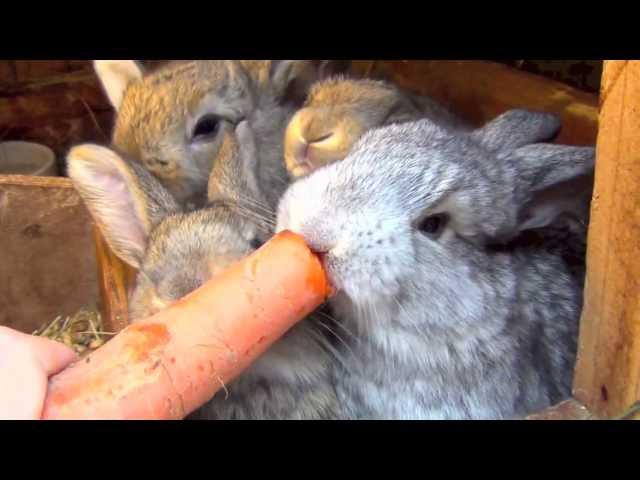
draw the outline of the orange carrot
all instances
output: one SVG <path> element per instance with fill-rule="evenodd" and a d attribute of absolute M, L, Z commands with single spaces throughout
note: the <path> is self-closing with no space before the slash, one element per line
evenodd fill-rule
<path fill-rule="evenodd" d="M 194 292 L 157 314 L 127 327 L 105 345 L 57 375 L 51 378 L 42 418 L 47 419 L 181 419 L 202 405 L 227 383 L 236 377 L 286 331 L 325 301 L 331 290 L 320 262 L 300 237 L 290 232 L 282 232 L 253 254 L 237 263 Z"/>

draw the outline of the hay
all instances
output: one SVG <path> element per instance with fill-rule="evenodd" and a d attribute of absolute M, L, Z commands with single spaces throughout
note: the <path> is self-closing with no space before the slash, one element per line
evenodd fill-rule
<path fill-rule="evenodd" d="M 56 317 L 53 321 L 33 332 L 33 335 L 39 336 L 63 343 L 71 348 L 78 354 L 88 353 L 104 344 L 110 336 L 116 334 L 113 332 L 106 332 L 102 330 L 103 327 L 101 315 L 98 311 L 82 309 L 74 315 L 64 318 L 61 316 Z"/>

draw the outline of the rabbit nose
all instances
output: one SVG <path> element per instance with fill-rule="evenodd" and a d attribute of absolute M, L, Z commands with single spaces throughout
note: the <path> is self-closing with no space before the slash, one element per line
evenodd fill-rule
<path fill-rule="evenodd" d="M 324 143 L 333 138 L 335 133 L 331 132 L 310 140 L 300 136 L 293 138 L 290 137 L 287 143 L 285 154 L 287 166 L 292 174 L 296 177 L 303 176 L 320 167 L 332 161 L 334 156 L 332 146 Z"/>
<path fill-rule="evenodd" d="M 324 124 L 318 121 L 318 112 L 310 109 L 303 109 L 296 113 L 287 128 L 285 146 L 285 157 L 288 169 L 293 177 L 300 177 L 331 161 L 335 147 L 337 135 L 332 126 Z"/>
<path fill-rule="evenodd" d="M 309 143 L 296 131 L 290 129 L 287 133 L 285 144 L 285 162 L 290 174 L 296 177 L 302 176 L 311 170 L 312 166 L 309 162 Z"/>

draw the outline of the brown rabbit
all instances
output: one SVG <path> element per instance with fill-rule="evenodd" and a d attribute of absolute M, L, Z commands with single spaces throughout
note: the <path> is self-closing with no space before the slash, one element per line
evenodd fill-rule
<path fill-rule="evenodd" d="M 226 178 L 242 179 L 243 184 L 253 186 L 247 193 L 251 198 L 274 207 L 287 182 L 287 174 L 282 160 L 284 131 L 290 119 L 305 98 L 309 86 L 320 77 L 345 66 L 339 62 L 317 62 L 298 60 L 218 60 L 170 62 L 147 75 L 136 62 L 131 60 L 97 60 L 93 65 L 117 114 L 113 135 L 113 147 L 130 159 L 141 162 L 173 195 L 182 205 L 201 206 L 206 202 L 207 181 L 212 167 Z M 240 170 L 237 165 L 221 163 L 219 156 L 223 136 L 227 131 L 233 134 L 236 124 L 247 119 L 257 143 L 258 156 L 250 170 Z M 227 194 L 234 195 L 234 190 L 227 188 Z"/>
<path fill-rule="evenodd" d="M 162 185 L 139 164 L 127 161 L 109 149 L 92 144 L 73 148 L 68 156 L 69 174 L 113 251 L 123 260 L 139 270 L 137 282 L 130 301 L 130 314 L 133 321 L 150 315 L 194 290 L 222 269 L 251 252 L 259 243 L 257 222 L 249 222 L 237 214 L 237 207 L 218 200 L 202 210 L 185 212 Z M 210 401 L 190 417 L 204 419 L 329 419 L 335 417 L 336 399 L 334 389 L 329 380 L 329 367 L 334 349 L 321 332 L 321 328 L 329 329 L 321 313 L 316 313 L 291 329 L 244 373 L 214 396 Z M 242 143 L 235 143 L 236 132 L 226 132 L 222 151 L 227 153 L 228 159 L 242 163 L 242 157 L 254 150 L 245 121 L 237 127 Z"/>
<path fill-rule="evenodd" d="M 348 154 L 356 140 L 368 130 L 385 125 L 411 121 L 427 117 L 443 126 L 458 129 L 468 129 L 465 123 L 430 98 L 418 96 L 385 81 L 350 78 L 340 75 L 316 83 L 311 89 L 303 108 L 297 112 L 288 125 L 285 135 L 285 161 L 290 177 L 299 178 L 321 166 L 341 160 Z"/>

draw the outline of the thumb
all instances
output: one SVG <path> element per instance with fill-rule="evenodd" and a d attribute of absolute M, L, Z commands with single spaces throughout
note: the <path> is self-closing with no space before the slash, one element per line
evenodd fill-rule
<path fill-rule="evenodd" d="M 55 374 L 61 370 L 74 360 L 77 359 L 77 355 L 72 349 L 61 343 L 42 337 L 27 334 L 5 327 L 0 326 L 0 346 L 4 346 L 5 351 L 19 348 L 23 351 L 28 351 L 46 374 L 48 376 Z"/>
<path fill-rule="evenodd" d="M 77 357 L 73 350 L 60 343 L 51 340 L 22 333 L 6 327 L 0 327 L 0 384 L 4 388 L 0 400 L 0 419 L 39 419 L 47 390 L 48 377 L 62 369 Z"/>
<path fill-rule="evenodd" d="M 25 342 L 29 344 L 35 358 L 40 365 L 47 376 L 54 375 L 63 369 L 72 362 L 78 358 L 77 354 L 70 348 L 62 343 L 41 337 L 26 335 Z"/>

